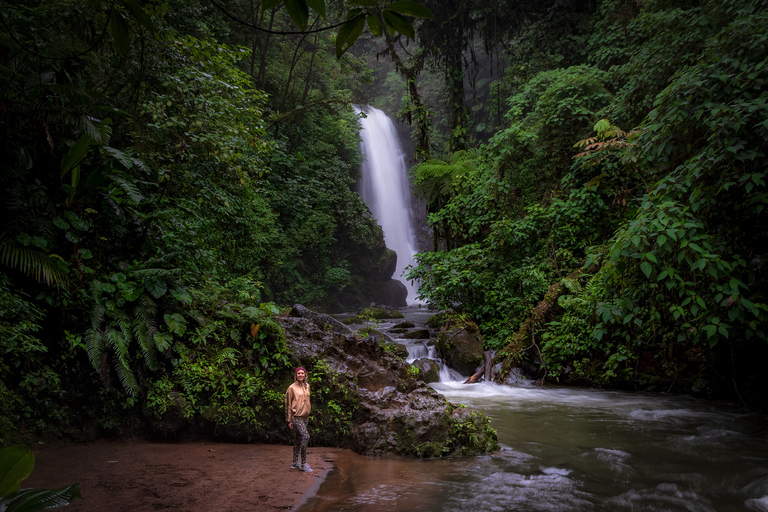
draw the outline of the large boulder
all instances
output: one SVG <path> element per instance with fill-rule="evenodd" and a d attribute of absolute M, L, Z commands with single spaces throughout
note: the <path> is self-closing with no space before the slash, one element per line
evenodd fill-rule
<path fill-rule="evenodd" d="M 401 281 L 394 279 L 387 279 L 375 284 L 370 291 L 370 300 L 376 304 L 380 304 L 389 308 L 399 308 L 407 306 L 407 298 L 408 292 L 406 287 Z"/>
<path fill-rule="evenodd" d="M 349 327 L 333 317 L 327 314 L 315 312 L 307 308 L 300 304 L 295 304 L 290 312 L 290 316 L 308 319 L 316 325 L 326 330 L 331 330 L 331 332 L 348 334 L 352 332 L 352 331 Z"/>
<path fill-rule="evenodd" d="M 310 418 L 314 429 L 323 435 L 321 442 L 351 448 L 360 453 L 373 455 L 387 453 L 423 456 L 441 456 L 453 453 L 472 454 L 495 450 L 498 446 L 495 432 L 484 414 L 451 403 L 426 384 L 396 352 L 390 343 L 382 343 L 374 336 L 360 337 L 350 333 L 332 333 L 307 318 L 286 317 L 281 319 L 292 364 L 308 368 L 311 379 L 317 379 L 321 372 L 320 389 L 313 387 L 313 412 Z"/>
<path fill-rule="evenodd" d="M 440 329 L 436 344 L 438 350 L 447 365 L 465 376 L 472 375 L 476 369 L 483 363 L 483 349 L 478 327 L 475 323 L 455 316 Z"/>
<path fill-rule="evenodd" d="M 412 365 L 418 368 L 419 370 L 418 378 L 428 384 L 430 383 L 439 381 L 439 366 L 434 360 L 427 358 L 421 358 L 412 362 Z"/>

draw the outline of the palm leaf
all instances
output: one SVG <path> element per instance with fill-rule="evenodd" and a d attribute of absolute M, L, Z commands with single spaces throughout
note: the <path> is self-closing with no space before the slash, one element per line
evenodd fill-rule
<path fill-rule="evenodd" d="M 46 285 L 66 288 L 67 282 L 66 270 L 61 261 L 56 255 L 50 255 L 41 251 L 22 246 L 3 235 L 0 239 L 0 261 L 5 265 L 18 270 L 32 277 L 38 282 Z"/>
<path fill-rule="evenodd" d="M 0 510 L 4 510 L 4 512 L 33 512 L 45 509 L 65 506 L 71 503 L 75 499 L 82 499 L 79 489 L 79 484 L 72 485 L 53 490 L 37 489 L 24 489 L 8 495 L 0 499 Z"/>

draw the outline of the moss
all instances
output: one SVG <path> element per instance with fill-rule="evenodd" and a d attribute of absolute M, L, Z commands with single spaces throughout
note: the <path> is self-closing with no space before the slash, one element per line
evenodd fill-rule
<path fill-rule="evenodd" d="M 357 316 L 362 317 L 371 318 L 379 320 L 383 319 L 400 318 L 405 318 L 402 312 L 395 310 L 389 310 L 381 308 L 369 307 L 362 310 Z"/>

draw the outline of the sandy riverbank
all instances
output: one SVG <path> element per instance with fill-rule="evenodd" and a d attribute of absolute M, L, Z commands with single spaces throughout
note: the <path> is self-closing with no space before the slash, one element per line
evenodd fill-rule
<path fill-rule="evenodd" d="M 234 512 L 292 510 L 314 494 L 332 467 L 338 451 L 332 448 L 309 448 L 308 461 L 315 472 L 307 473 L 290 469 L 292 446 L 218 443 L 214 442 L 157 443 L 142 441 L 102 441 L 87 444 L 58 446 L 34 446 L 36 465 L 31 477 L 23 483 L 23 487 L 54 488 L 80 482 L 82 499 L 63 509 L 69 512 L 136 512 L 166 510 L 194 512 Z"/>

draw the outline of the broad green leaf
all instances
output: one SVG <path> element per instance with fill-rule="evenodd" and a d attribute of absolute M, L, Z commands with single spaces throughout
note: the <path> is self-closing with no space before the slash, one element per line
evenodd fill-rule
<path fill-rule="evenodd" d="M 31 473 L 34 467 L 34 455 L 28 447 L 20 445 L 16 445 L 0 450 L 0 496 L 4 496 L 19 489 L 22 481 L 26 479 Z"/>
<path fill-rule="evenodd" d="M 165 314 L 164 319 L 170 331 L 180 336 L 184 335 L 186 331 L 187 321 L 181 314 L 177 313 L 171 314 Z"/>
<path fill-rule="evenodd" d="M 128 54 L 130 40 L 128 26 L 122 15 L 117 9 L 113 9 L 110 21 L 110 28 L 117 52 L 125 56 Z"/>
<path fill-rule="evenodd" d="M 600 133 L 604 132 L 610 129 L 611 125 L 610 121 L 606 119 L 602 119 L 596 123 L 593 128 L 594 132 Z"/>
<path fill-rule="evenodd" d="M 365 24 L 365 17 L 359 17 L 359 18 L 351 20 L 345 23 L 339 30 L 336 41 L 336 56 L 339 57 L 348 50 L 361 34 Z"/>
<path fill-rule="evenodd" d="M 307 0 L 307 4 L 309 8 L 318 13 L 322 18 L 326 18 L 326 9 L 325 0 Z"/>
<path fill-rule="evenodd" d="M 433 19 L 434 17 L 433 13 L 427 8 L 421 4 L 411 1 L 397 1 L 387 6 L 387 9 L 409 16 L 428 19 Z"/>
<path fill-rule="evenodd" d="M 399 13 L 385 9 L 383 13 L 383 17 L 386 25 L 395 31 L 412 39 L 415 39 L 415 32 L 411 23 Z"/>
<path fill-rule="evenodd" d="M 182 288 L 176 288 L 171 290 L 171 295 L 177 300 L 184 303 L 188 304 L 192 304 L 192 298 L 186 289 Z"/>
<path fill-rule="evenodd" d="M 165 281 L 161 278 L 153 276 L 150 276 L 144 279 L 144 284 L 148 292 L 155 298 L 159 298 L 165 294 L 167 290 L 167 285 Z"/>
<path fill-rule="evenodd" d="M 649 278 L 652 272 L 652 265 L 648 262 L 646 261 L 641 263 L 641 269 L 647 278 Z"/>
<path fill-rule="evenodd" d="M 357 5 L 367 7 L 376 7 L 378 4 L 378 0 L 352 0 L 348 3 L 351 5 Z"/>
<path fill-rule="evenodd" d="M 23 489 L 4 499 L 11 504 L 6 507 L 4 512 L 33 512 L 45 509 L 61 507 L 68 505 L 75 499 L 82 499 L 79 490 L 79 484 L 72 485 L 53 490 L 41 489 Z M 4 504 L 0 500 L 0 510 L 2 510 Z"/>
<path fill-rule="evenodd" d="M 120 285 L 120 291 L 123 298 L 127 301 L 131 302 L 136 300 L 141 294 L 143 290 L 142 286 L 136 282 L 128 281 Z"/>
<path fill-rule="evenodd" d="M 306 0 L 285 0 L 285 8 L 291 19 L 300 30 L 306 30 L 309 16 L 308 8 Z"/>
<path fill-rule="evenodd" d="M 381 23 L 376 15 L 371 14 L 367 16 L 367 21 L 368 27 L 372 35 L 377 36 L 377 37 L 382 35 L 382 27 Z"/>
<path fill-rule="evenodd" d="M 271 9 L 281 4 L 283 0 L 263 0 L 262 5 L 262 9 L 264 10 Z"/>
<path fill-rule="evenodd" d="M 123 3 L 140 25 L 147 29 L 150 33 L 154 34 L 155 27 L 151 19 L 144 10 L 139 3 L 135 0 L 123 0 Z"/>
<path fill-rule="evenodd" d="M 94 139 L 88 134 L 84 134 L 70 147 L 67 153 L 63 158 L 61 162 L 61 178 L 63 178 L 74 168 L 79 165 L 86 155 L 89 150 L 91 145 L 95 144 Z"/>

